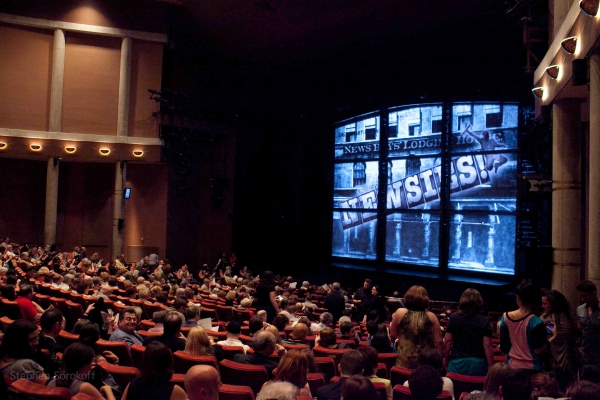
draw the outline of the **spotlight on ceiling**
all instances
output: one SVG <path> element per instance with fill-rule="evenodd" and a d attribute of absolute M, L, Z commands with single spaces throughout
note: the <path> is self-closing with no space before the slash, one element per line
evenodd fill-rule
<path fill-rule="evenodd" d="M 564 39 L 561 42 L 561 47 L 566 53 L 570 54 L 574 54 L 576 50 L 577 42 L 577 38 L 576 36 L 572 36 Z"/>
<path fill-rule="evenodd" d="M 110 149 L 105 148 L 101 148 L 99 151 L 101 155 L 106 156 L 110 154 Z"/>
<path fill-rule="evenodd" d="M 76 152 L 76 147 L 74 146 L 67 146 L 66 145 L 65 150 L 68 154 L 72 154 Z"/>
<path fill-rule="evenodd" d="M 552 79 L 556 80 L 558 78 L 560 70 L 560 67 L 557 65 L 552 65 L 548 67 L 547 67 L 545 71 L 548 76 Z"/>
<path fill-rule="evenodd" d="M 544 88 L 542 87 L 536 87 L 531 90 L 536 98 L 542 98 L 544 93 Z"/>
<path fill-rule="evenodd" d="M 143 155 L 143 151 L 141 150 L 134 150 L 133 153 L 134 156 L 137 157 L 142 157 Z"/>
<path fill-rule="evenodd" d="M 581 0 L 580 3 L 580 8 L 586 15 L 590 16 L 595 17 L 598 12 L 599 4 L 599 0 Z"/>
<path fill-rule="evenodd" d="M 7 147 L 7 143 L 3 142 L 0 142 L 0 150 L 2 150 L 6 148 Z"/>
<path fill-rule="evenodd" d="M 31 143 L 30 148 L 32 151 L 36 151 L 36 152 L 41 150 L 42 148 L 42 146 L 38 144 L 32 144 Z"/>

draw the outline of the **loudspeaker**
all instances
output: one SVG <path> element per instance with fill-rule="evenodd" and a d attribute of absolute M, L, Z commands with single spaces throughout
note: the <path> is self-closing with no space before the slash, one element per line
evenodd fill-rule
<path fill-rule="evenodd" d="M 588 84 L 589 80 L 588 76 L 588 72 L 587 59 L 576 59 L 572 61 L 572 86 L 580 86 Z"/>
<path fill-rule="evenodd" d="M 545 124 L 550 124 L 552 121 L 552 115 L 551 113 L 552 109 L 552 105 L 542 105 L 540 108 L 540 117 L 539 119 L 540 123 Z"/>

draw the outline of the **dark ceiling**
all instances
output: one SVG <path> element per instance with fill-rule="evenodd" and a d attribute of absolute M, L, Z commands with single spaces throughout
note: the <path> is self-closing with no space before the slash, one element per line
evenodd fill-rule
<path fill-rule="evenodd" d="M 524 72 L 526 54 L 522 42 L 522 12 L 507 14 L 511 2 L 500 0 L 434 0 L 421 2 L 401 0 L 312 0 L 185 0 L 173 9 L 172 27 L 163 86 L 191 94 L 205 106 L 241 111 L 262 108 L 284 108 L 305 109 L 327 107 L 358 110 L 411 101 L 488 98 L 517 100 L 530 99 L 531 75 Z"/>

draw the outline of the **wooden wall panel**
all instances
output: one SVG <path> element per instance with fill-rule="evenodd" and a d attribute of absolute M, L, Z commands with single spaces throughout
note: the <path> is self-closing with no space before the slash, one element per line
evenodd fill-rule
<path fill-rule="evenodd" d="M 0 127 L 19 129 L 48 130 L 49 101 L 53 39 L 53 32 L 49 30 L 24 29 L 0 24 L 0 92 L 2 96 L 0 103 Z"/>

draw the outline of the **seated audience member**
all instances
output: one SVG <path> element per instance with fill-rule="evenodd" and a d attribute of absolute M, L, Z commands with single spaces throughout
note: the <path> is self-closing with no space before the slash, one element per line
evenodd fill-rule
<path fill-rule="evenodd" d="M 135 312 L 132 308 L 128 308 L 121 311 L 119 315 L 119 327 L 110 335 L 109 341 L 124 342 L 130 347 L 134 344 L 137 344 L 141 345 L 143 341 L 142 338 L 135 329 L 137 325 L 137 318 Z"/>
<path fill-rule="evenodd" d="M 250 318 L 248 325 L 249 325 L 249 330 L 250 336 L 253 336 L 258 331 L 263 329 L 264 325 L 263 320 L 260 316 L 255 316 Z"/>
<path fill-rule="evenodd" d="M 453 382 L 449 378 L 445 377 L 445 369 L 443 366 L 443 360 L 441 356 L 437 350 L 432 348 L 423 348 L 419 353 L 417 360 L 417 365 L 427 365 L 435 369 L 442 378 L 443 384 L 443 389 L 453 394 L 454 390 Z M 403 385 L 408 387 L 409 385 L 407 380 Z"/>
<path fill-rule="evenodd" d="M 37 325 L 30 321 L 23 319 L 19 319 L 8 326 L 5 331 L 0 348 L 0 372 L 3 377 L 13 381 L 18 379 L 23 378 L 36 383 L 45 384 L 48 378 L 42 366 L 34 361 L 35 353 L 37 349 L 39 335 Z"/>
<path fill-rule="evenodd" d="M 392 344 L 387 332 L 379 331 L 373 335 L 371 339 L 370 345 L 379 353 L 388 353 L 395 352 L 392 346 Z"/>
<path fill-rule="evenodd" d="M 341 398 L 344 400 L 377 400 L 378 396 L 375 388 L 371 380 L 364 376 L 359 375 L 355 375 L 346 379 L 341 386 Z M 391 398 L 389 394 L 387 398 Z"/>
<path fill-rule="evenodd" d="M 355 346 L 357 346 L 360 340 L 357 334 L 356 333 L 354 325 L 350 322 L 340 322 L 340 332 L 342 336 L 341 339 L 347 339 L 352 340 L 355 342 Z"/>
<path fill-rule="evenodd" d="M 215 346 L 203 327 L 197 326 L 189 331 L 186 341 L 185 352 L 189 354 L 198 356 L 211 355 L 216 357 L 219 362 L 225 357 L 220 346 Z"/>
<path fill-rule="evenodd" d="M 320 317 L 319 319 L 319 323 L 314 323 L 310 325 L 311 332 L 316 333 L 327 327 L 330 327 L 333 321 L 333 317 L 331 313 L 327 312 L 323 312 Z"/>
<path fill-rule="evenodd" d="M 367 342 L 370 344 L 372 338 L 374 334 L 378 332 L 378 325 L 377 321 L 373 320 L 371 320 L 366 323 L 367 336 L 368 336 Z"/>
<path fill-rule="evenodd" d="M 187 307 L 185 315 L 186 316 L 186 320 L 182 327 L 194 327 L 198 326 L 199 317 L 200 313 L 199 307 L 195 305 L 192 305 Z"/>
<path fill-rule="evenodd" d="M 166 316 L 169 311 L 165 310 L 158 310 L 160 311 L 155 311 L 152 315 L 152 322 L 154 322 L 154 326 L 149 329 L 148 330 L 149 333 L 160 333 L 162 334 L 164 330 L 164 320 Z"/>
<path fill-rule="evenodd" d="M 392 390 L 391 381 L 388 379 L 381 378 L 376 375 L 378 366 L 378 355 L 377 351 L 373 348 L 369 346 L 359 346 L 357 350 L 362 354 L 364 361 L 364 368 L 362 374 L 372 382 L 380 382 L 385 384 L 387 395 L 387 399 L 390 400 L 392 399 L 393 392 Z"/>
<path fill-rule="evenodd" d="M 338 368 L 340 373 L 340 378 L 338 382 L 331 383 L 321 387 L 318 389 L 316 394 L 317 400 L 340 400 L 341 396 L 341 388 L 344 381 L 350 377 L 357 374 L 361 374 L 364 368 L 364 360 L 362 354 L 356 350 L 349 350 L 342 355 Z"/>
<path fill-rule="evenodd" d="M 532 399 L 537 400 L 541 397 L 556 398 L 564 397 L 557 380 L 548 376 L 547 374 L 543 373 L 538 373 L 531 376 L 530 378 L 532 386 Z"/>
<path fill-rule="evenodd" d="M 241 342 L 239 338 L 241 330 L 240 322 L 236 321 L 231 321 L 226 325 L 227 339 L 225 340 L 219 341 L 215 344 L 223 346 L 223 345 L 228 346 L 238 346 L 244 348 L 244 353 L 251 347 Z"/>
<path fill-rule="evenodd" d="M 39 339 L 39 349 L 47 349 L 50 353 L 52 355 L 58 352 L 63 352 L 65 347 L 58 343 L 59 332 L 65 328 L 65 320 L 62 311 L 56 308 L 50 308 L 44 312 L 40 318 L 41 333 Z"/>
<path fill-rule="evenodd" d="M 0 296 L 5 299 L 11 301 L 15 301 L 16 299 L 16 295 L 15 286 L 11 284 L 6 284 L 0 288 Z"/>
<path fill-rule="evenodd" d="M 320 333 L 315 342 L 315 345 L 318 346 L 330 349 L 344 349 L 349 348 L 347 344 L 343 343 L 337 344 L 337 336 L 335 332 L 332 328 L 327 327 L 320 331 Z"/>
<path fill-rule="evenodd" d="M 297 388 L 292 383 L 281 381 L 276 382 L 272 382 L 267 385 L 263 386 L 261 390 L 257 395 L 256 400 L 296 400 Z"/>
<path fill-rule="evenodd" d="M 275 326 L 271 325 L 267 325 L 264 329 L 264 330 L 272 333 L 275 338 L 276 344 L 276 350 L 279 356 L 281 357 L 286 353 L 286 349 L 283 345 L 283 341 L 281 336 L 279 332 Z"/>
<path fill-rule="evenodd" d="M 144 353 L 140 372 L 140 376 L 136 378 L 128 384 L 123 393 L 122 400 L 144 400 L 148 399 L 159 400 L 186 400 L 187 396 L 184 390 L 174 383 L 170 381 L 173 375 L 174 367 L 174 363 L 172 354 L 168 347 L 157 340 L 148 344 Z"/>
<path fill-rule="evenodd" d="M 600 390 L 600 385 L 596 383 L 584 380 L 581 380 L 573 385 L 568 389 L 567 394 L 571 400 L 596 400 L 599 398 Z"/>
<path fill-rule="evenodd" d="M 463 400 L 497 400 L 497 398 L 491 395 L 487 394 L 483 392 L 472 392 L 466 396 Z"/>
<path fill-rule="evenodd" d="M 496 398 L 501 399 L 500 387 L 509 369 L 507 365 L 503 363 L 497 363 L 490 367 L 484 383 L 484 393 L 494 396 Z"/>
<path fill-rule="evenodd" d="M 272 378 L 272 371 L 278 367 L 278 362 L 270 358 L 276 348 L 276 340 L 272 333 L 265 330 L 262 330 L 253 335 L 252 348 L 255 352 L 251 354 L 236 354 L 233 359 L 233 361 L 245 364 L 257 365 L 261 365 L 265 367 L 270 379 Z"/>
<path fill-rule="evenodd" d="M 163 323 L 164 327 L 163 334 L 158 337 L 150 336 L 144 339 L 142 344 L 146 346 L 153 341 L 160 341 L 165 345 L 173 352 L 185 350 L 186 344 L 186 339 L 182 336 L 181 331 L 182 320 L 175 312 L 169 312 L 166 316 Z"/>
<path fill-rule="evenodd" d="M 411 391 L 411 395 L 414 400 L 435 400 L 438 395 L 440 395 L 443 389 L 443 382 L 441 377 L 435 369 L 427 365 L 420 365 L 410 373 L 408 380 L 408 383 Z"/>
<path fill-rule="evenodd" d="M 218 400 L 219 396 L 219 388 L 221 384 L 219 373 L 214 367 L 207 365 L 195 365 L 188 370 L 185 376 L 184 386 L 189 400 Z"/>
<path fill-rule="evenodd" d="M 34 295 L 32 286 L 26 284 L 20 286 L 18 296 L 15 300 L 18 304 L 24 319 L 34 322 L 38 322 L 44 310 L 32 301 Z"/>
<path fill-rule="evenodd" d="M 296 388 L 296 396 L 307 396 L 312 397 L 308 383 L 308 360 L 306 354 L 301 350 L 290 350 L 282 357 L 277 367 L 277 371 L 272 381 L 265 382 L 265 386 L 275 382 L 282 381 L 292 383 Z"/>
<path fill-rule="evenodd" d="M 73 396 L 79 393 L 83 393 L 99 400 L 114 400 L 115 398 L 111 387 L 107 385 L 101 386 L 100 391 L 91 384 L 85 381 L 91 371 L 94 357 L 94 350 L 89 346 L 83 343 L 78 342 L 70 345 L 65 349 L 62 360 L 63 368 L 57 378 L 49 381 L 47 386 L 68 388 Z"/>
<path fill-rule="evenodd" d="M 298 322 L 294 326 L 291 335 L 287 339 L 283 340 L 284 343 L 291 344 L 306 344 L 305 340 L 308 334 L 308 327 L 303 323 Z"/>
<path fill-rule="evenodd" d="M 289 319 L 285 314 L 279 313 L 274 317 L 272 322 L 270 323 L 273 325 L 281 332 L 283 332 L 285 328 L 289 325 L 290 320 Z"/>
<path fill-rule="evenodd" d="M 502 380 L 502 384 L 499 389 L 501 395 L 503 400 L 530 400 L 532 393 L 532 385 L 528 375 L 524 370 L 514 369 L 509 369 Z"/>
<path fill-rule="evenodd" d="M 595 383 L 600 384 L 600 366 L 594 365 L 584 365 L 581 369 L 580 379 L 583 380 L 590 381 Z"/>

